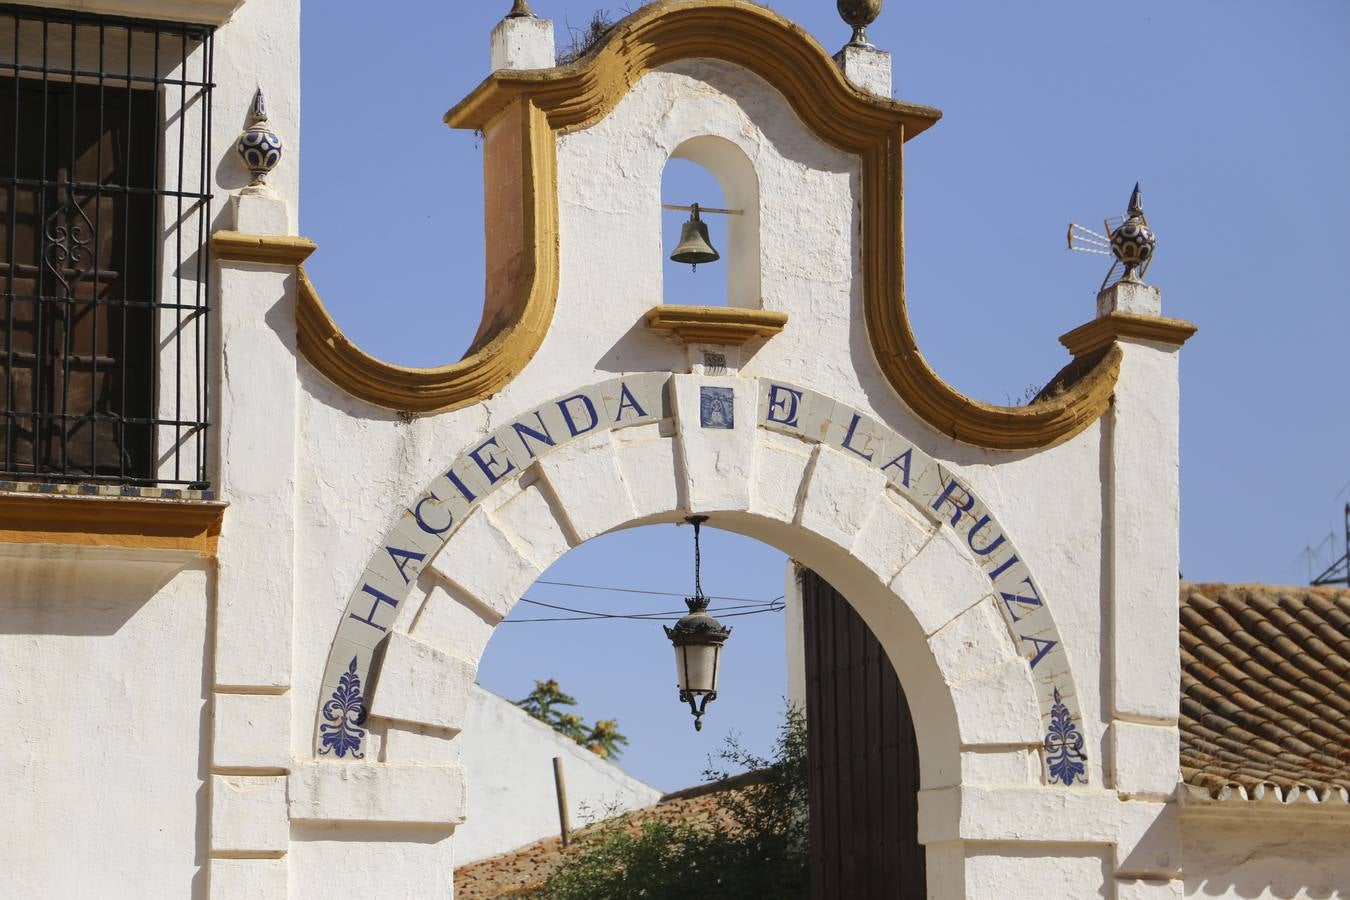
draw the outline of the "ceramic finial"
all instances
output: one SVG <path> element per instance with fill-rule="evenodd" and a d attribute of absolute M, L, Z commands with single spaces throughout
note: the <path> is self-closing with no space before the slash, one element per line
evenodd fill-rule
<path fill-rule="evenodd" d="M 848 46 L 869 48 L 873 46 L 867 38 L 866 29 L 880 16 L 884 0 L 837 0 L 837 9 L 842 19 L 854 29 L 853 34 Z"/>

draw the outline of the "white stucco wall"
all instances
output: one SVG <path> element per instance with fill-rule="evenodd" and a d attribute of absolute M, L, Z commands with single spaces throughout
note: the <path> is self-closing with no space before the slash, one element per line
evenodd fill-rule
<path fill-rule="evenodd" d="M 626 774 L 618 764 L 607 761 L 536 720 L 505 699 L 476 686 L 469 699 L 460 754 L 469 786 L 467 802 L 473 814 L 455 832 L 455 866 L 498 854 L 560 832 L 552 760 L 561 756 L 573 828 L 609 810 L 625 811 L 655 804 L 662 792 Z"/>
<path fill-rule="evenodd" d="M 52 552 L 45 556 L 25 547 L 25 559 L 0 556 L 0 680 L 6 700 L 7 738 L 0 745 L 0 767 L 6 781 L 3 815 L 8 838 L 0 843 L 0 896 L 18 898 L 178 898 L 204 896 L 203 849 L 209 818 L 205 751 L 209 729 L 209 687 L 205 682 L 211 573 L 201 563 L 174 574 L 179 564 L 149 555 L 133 560 L 126 554 Z"/>
<path fill-rule="evenodd" d="M 296 274 L 287 264 L 222 263 L 217 284 L 216 483 L 229 508 L 216 562 L 21 546 L 0 553 L 0 675 L 12 697 L 17 739 L 0 744 L 0 769 L 15 774 L 5 811 L 19 839 L 0 842 L 0 897 L 445 897 L 454 865 L 555 831 L 551 757 L 564 755 L 573 806 L 648 803 L 656 794 L 472 685 L 478 659 L 500 618 L 540 571 L 570 548 L 606 530 L 711 510 L 720 525 L 777 545 L 846 589 L 912 689 L 924 763 L 920 837 L 928 846 L 931 897 L 987 898 L 1334 897 L 1347 881 L 1343 833 L 1323 826 L 1187 823 L 1184 844 L 1175 802 L 1175 596 L 1177 356 L 1161 345 L 1128 341 L 1114 409 L 1069 441 L 1040 451 L 1000 452 L 971 447 L 930 428 L 901 402 L 874 362 L 864 330 L 858 241 L 861 163 L 808 131 L 775 87 L 736 66 L 698 58 L 645 74 L 605 119 L 557 140 L 560 283 L 552 329 L 523 372 L 483 404 L 413 420 L 350 398 L 298 356 L 295 331 Z M 782 334 L 731 355 L 726 376 L 707 377 L 682 346 L 635 323 L 661 298 L 660 175 L 676 148 L 712 135 L 745 157 L 756 176 L 758 204 L 759 304 L 791 317 Z M 298 0 L 246 0 L 215 38 L 215 225 L 262 233 L 294 232 L 299 174 Z M 470 513 L 445 548 L 429 537 L 406 596 L 386 609 L 381 640 L 346 644 L 338 629 L 369 565 L 396 579 L 381 540 L 454 461 L 525 411 L 621 376 L 633 380 L 654 412 L 642 425 L 587 435 L 517 473 Z M 1066 655 L 1087 750 L 1085 784 L 1047 785 L 1036 679 L 999 606 L 1021 602 L 993 589 L 966 535 L 916 498 L 956 477 L 995 517 L 1039 586 Z M 354 658 L 371 667 L 377 646 L 383 658 L 359 759 L 316 755 L 316 718 Z M 248 181 L 231 147 L 257 85 L 288 150 L 266 196 L 239 210 L 226 200 Z M 840 444 L 839 420 L 855 412 L 935 460 L 906 494 Z M 778 380 L 809 392 L 814 439 L 765 423 L 761 388 Z M 736 391 L 738 427 L 716 435 L 698 427 L 697 388 L 714 385 Z"/>
<path fill-rule="evenodd" d="M 1231 900 L 1335 900 L 1350 897 L 1350 821 L 1338 821 L 1329 817 L 1307 821 L 1289 820 L 1291 816 L 1253 811 L 1246 822 L 1241 818 L 1187 820 L 1183 826 L 1186 897 Z"/>

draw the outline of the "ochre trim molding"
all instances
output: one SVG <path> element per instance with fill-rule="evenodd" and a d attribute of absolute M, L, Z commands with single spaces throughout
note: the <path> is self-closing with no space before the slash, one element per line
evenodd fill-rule
<path fill-rule="evenodd" d="M 782 331 L 790 317 L 785 312 L 746 308 L 675 305 L 657 305 L 644 314 L 644 320 L 651 329 L 672 334 L 685 343 L 703 343 L 741 346 L 753 339 L 771 337 Z"/>
<path fill-rule="evenodd" d="M 215 555 L 226 503 L 211 501 L 164 500 L 119 497 L 25 494 L 0 494 L 0 543 L 70 545 L 88 547 L 173 550 L 190 552 L 210 557 Z"/>
<path fill-rule="evenodd" d="M 592 51 L 569 65 L 539 70 L 508 70 L 495 73 L 444 116 L 450 127 L 484 129 L 521 97 L 547 111 L 549 127 L 562 133 L 585 128 L 606 117 L 643 75 L 665 65 L 691 58 L 710 58 L 737 65 L 758 75 L 785 95 L 792 107 L 824 141 L 847 151 L 859 152 L 874 144 L 876 134 L 903 131 L 913 137 L 939 120 L 942 113 L 935 108 L 881 98 L 862 91 L 847 80 L 819 43 L 800 27 L 768 9 L 745 0 L 659 0 L 644 6 L 614 26 Z"/>
<path fill-rule="evenodd" d="M 301 351 L 320 372 L 350 394 L 385 408 L 423 413 L 459 408 L 495 394 L 528 363 L 541 344 L 555 308 L 558 278 L 556 134 L 592 125 L 612 110 L 637 80 L 653 69 L 687 58 L 712 58 L 735 64 L 759 75 L 781 92 L 804 123 L 823 141 L 859 157 L 862 164 L 864 318 L 877 364 L 903 401 L 934 429 L 966 443 L 993 449 L 1028 449 L 1053 445 L 1077 434 L 1106 412 L 1119 373 L 1120 353 L 1113 347 L 1089 372 L 1053 397 L 1020 407 L 1004 407 L 973 400 L 944 382 L 923 359 L 908 320 L 904 295 L 902 145 L 941 118 L 937 109 L 869 96 L 849 83 L 820 45 L 800 28 L 770 10 L 744 0 L 656 0 L 617 24 L 594 50 L 572 64 L 547 70 L 496 72 L 444 117 L 451 127 L 489 130 L 514 110 L 525 109 L 521 157 L 527 254 L 534 257 L 511 318 L 485 345 L 453 365 L 427 369 L 397 367 L 364 354 L 340 332 L 302 272 L 297 312 Z"/>
<path fill-rule="evenodd" d="M 1183 320 L 1134 313 L 1115 312 L 1094 320 L 1061 336 L 1059 341 L 1076 357 L 1086 356 L 1122 339 L 1142 340 L 1171 345 L 1179 347 L 1197 332 L 1197 326 Z"/>
<path fill-rule="evenodd" d="M 299 266 L 313 253 L 317 246 L 314 242 L 302 237 L 293 236 L 261 235 L 222 230 L 214 233 L 212 237 L 212 251 L 219 261 L 235 261 L 265 264 Z"/>
<path fill-rule="evenodd" d="M 524 221 L 527 268 L 523 298 L 511 305 L 511 315 L 489 341 L 457 363 L 435 368 L 402 367 L 385 362 L 363 352 L 348 339 L 327 312 L 301 266 L 297 307 L 298 346 L 301 352 L 324 376 L 353 396 L 384 408 L 425 414 L 459 408 L 491 397 L 524 368 L 540 347 L 550 325 L 556 303 L 558 280 L 556 153 L 554 138 L 541 109 L 521 100 L 523 119 L 521 155 L 525 202 Z"/>

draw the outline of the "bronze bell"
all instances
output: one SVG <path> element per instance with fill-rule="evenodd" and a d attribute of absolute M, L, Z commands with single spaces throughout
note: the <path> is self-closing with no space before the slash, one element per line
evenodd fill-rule
<path fill-rule="evenodd" d="M 707 224 L 700 219 L 699 204 L 693 204 L 690 218 L 682 227 L 682 233 L 680 242 L 669 258 L 674 262 L 688 264 L 696 268 L 699 264 L 715 262 L 720 259 L 720 253 L 711 245 Z"/>

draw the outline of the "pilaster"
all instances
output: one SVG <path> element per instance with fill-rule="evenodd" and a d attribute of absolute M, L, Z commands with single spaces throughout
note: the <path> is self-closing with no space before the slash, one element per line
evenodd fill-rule
<path fill-rule="evenodd" d="M 234 231 L 218 233 L 215 244 L 220 265 L 218 313 L 220 349 L 218 400 L 219 487 L 231 506 L 219 540 L 213 671 L 210 870 L 211 897 L 285 898 L 290 825 L 287 807 L 287 775 L 293 765 L 290 753 L 290 696 L 294 603 L 295 509 L 298 478 L 298 381 L 295 320 L 298 263 L 307 253 L 307 242 L 275 236 L 291 234 L 291 211 L 284 198 L 264 186 L 254 186 L 231 198 Z"/>
<path fill-rule="evenodd" d="M 834 56 L 834 60 L 844 75 L 853 85 L 866 92 L 891 100 L 893 89 L 892 58 L 889 52 L 870 47 L 847 45 Z"/>
<path fill-rule="evenodd" d="M 1111 407 L 1104 420 L 1106 496 L 1103 537 L 1106 565 L 1108 666 L 1104 688 L 1110 711 L 1108 776 L 1110 784 L 1124 796 L 1164 799 L 1171 795 L 1179 776 L 1177 723 L 1180 703 L 1179 618 L 1179 346 L 1196 331 L 1190 324 L 1162 317 L 1159 289 L 1135 282 L 1119 282 L 1101 293 L 1097 300 L 1098 319 L 1061 339 L 1078 355 L 1096 352 L 1111 343 L 1122 350 L 1121 370 Z"/>
<path fill-rule="evenodd" d="M 552 68 L 555 64 L 554 25 L 552 21 L 531 16 L 509 16 L 501 21 L 494 29 L 491 35 L 491 71 L 508 70 L 531 70 Z"/>

